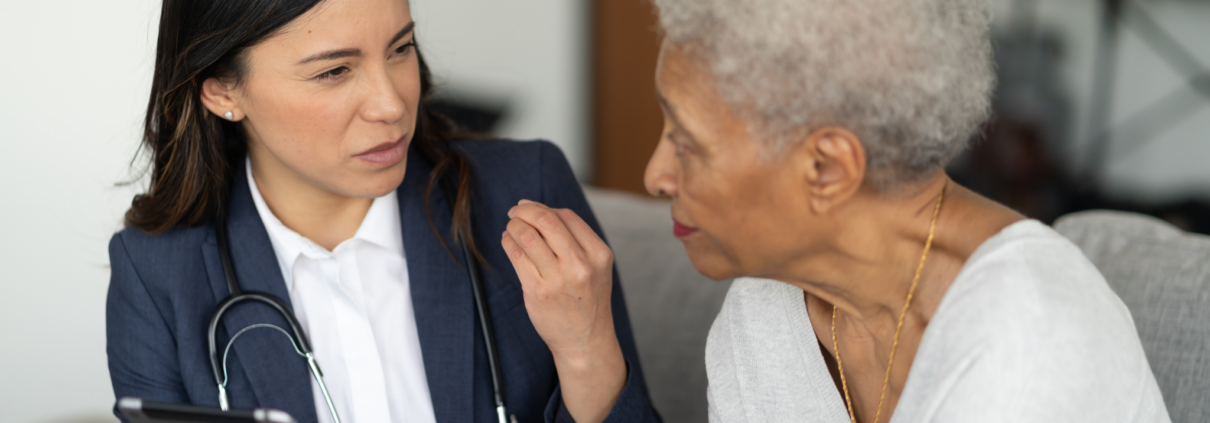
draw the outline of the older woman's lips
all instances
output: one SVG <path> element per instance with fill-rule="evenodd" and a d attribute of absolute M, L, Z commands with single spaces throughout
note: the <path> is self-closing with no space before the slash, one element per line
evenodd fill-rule
<path fill-rule="evenodd" d="M 699 231 L 699 229 L 686 226 L 682 224 L 674 219 L 674 235 L 678 238 L 683 238 L 693 234 Z"/>
<path fill-rule="evenodd" d="M 384 143 L 362 153 L 353 156 L 360 160 L 373 164 L 383 166 L 391 166 L 401 161 L 406 155 L 408 144 L 405 136 L 394 142 Z"/>

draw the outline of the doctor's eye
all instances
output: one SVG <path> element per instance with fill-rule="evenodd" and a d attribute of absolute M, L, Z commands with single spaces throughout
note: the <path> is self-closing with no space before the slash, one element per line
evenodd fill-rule
<path fill-rule="evenodd" d="M 317 76 L 316 79 L 322 81 L 336 79 L 350 71 L 348 67 L 342 66 L 337 68 L 327 71 Z"/>
<path fill-rule="evenodd" d="M 405 55 L 411 52 L 416 45 L 414 41 L 409 41 L 395 49 L 394 53 L 398 55 Z"/>

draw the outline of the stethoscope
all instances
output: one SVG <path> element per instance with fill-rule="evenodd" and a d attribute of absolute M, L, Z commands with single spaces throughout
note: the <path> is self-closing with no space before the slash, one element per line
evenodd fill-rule
<path fill-rule="evenodd" d="M 228 239 L 225 215 L 221 212 L 216 222 L 217 239 L 222 266 L 229 293 L 213 310 L 208 327 L 209 358 L 219 397 L 220 408 L 224 411 L 230 410 L 226 388 L 227 380 L 226 358 L 231 346 L 238 337 L 252 329 L 263 328 L 273 329 L 287 336 L 292 343 L 296 353 L 305 358 L 310 372 L 317 383 L 332 417 L 333 423 L 341 422 L 323 378 L 322 372 L 315 358 L 308 338 L 298 320 L 281 299 L 268 293 L 241 290 L 236 279 Z M 456 243 L 462 246 L 462 253 L 472 287 L 476 311 L 485 345 L 499 423 L 510 423 L 506 416 L 511 418 L 511 423 L 516 423 L 516 418 L 507 414 L 504 402 L 502 382 L 493 329 L 484 299 L 483 286 L 479 276 L 478 265 L 459 232 Z M 255 324 L 244 328 L 231 337 L 220 356 L 217 347 L 217 328 L 224 314 L 234 306 L 246 302 L 256 302 L 270 306 L 286 319 L 291 330 L 287 331 L 273 324 Z"/>

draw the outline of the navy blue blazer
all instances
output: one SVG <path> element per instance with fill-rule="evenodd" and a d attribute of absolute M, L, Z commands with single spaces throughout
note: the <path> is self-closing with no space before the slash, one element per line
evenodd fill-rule
<path fill-rule="evenodd" d="M 154 236 L 129 227 L 112 237 L 109 250 L 112 271 L 106 307 L 108 364 L 115 397 L 133 396 L 155 401 L 218 406 L 217 392 L 207 356 L 206 327 L 213 308 L 228 294 L 212 223 L 194 227 L 180 227 Z M 454 144 L 472 163 L 474 182 L 472 219 L 475 240 L 489 264 L 481 273 L 497 340 L 507 406 L 520 422 L 554 421 L 562 407 L 555 366 L 549 349 L 533 327 L 524 306 L 521 284 L 498 240 L 508 221 L 507 210 L 522 199 L 532 199 L 556 208 L 570 208 L 583 218 L 600 235 L 604 236 L 559 148 L 547 142 L 463 140 Z M 405 179 L 397 190 L 416 322 L 435 415 L 438 422 L 496 422 L 487 358 L 475 315 L 470 282 L 466 272 L 441 245 L 429 225 L 423 205 L 424 184 L 432 167 L 412 149 L 409 153 Z M 293 350 L 287 338 L 273 331 L 252 331 L 238 339 L 228 359 L 230 400 L 233 408 L 271 407 L 287 411 L 301 423 L 317 422 L 307 364 Z M 235 273 L 243 290 L 268 292 L 289 303 L 289 296 L 267 233 L 255 208 L 244 172 L 239 171 L 232 186 L 228 224 Z M 647 392 L 616 270 L 611 299 L 616 332 L 629 367 L 628 381 L 607 422 L 659 422 Z M 241 328 L 258 323 L 272 323 L 288 329 L 285 320 L 266 306 L 246 303 L 228 312 L 218 334 L 220 345 Z M 439 229 L 451 227 L 450 204 L 438 188 L 431 198 L 431 214 Z"/>

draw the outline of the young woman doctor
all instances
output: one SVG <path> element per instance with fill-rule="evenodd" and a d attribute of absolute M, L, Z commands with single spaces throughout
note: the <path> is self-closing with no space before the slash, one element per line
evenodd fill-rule
<path fill-rule="evenodd" d="M 337 412 L 342 422 L 497 421 L 493 377 L 461 248 L 479 264 L 487 320 L 494 329 L 504 403 L 517 421 L 658 421 L 647 394 L 611 257 L 599 242 L 600 230 L 562 154 L 552 144 L 455 139 L 447 122 L 425 108 L 431 79 L 414 37 L 415 25 L 406 0 L 164 0 L 144 142 L 151 155 L 150 188 L 134 199 L 123 230 L 110 241 L 112 276 L 107 303 L 108 364 L 116 397 L 218 406 L 220 384 L 232 408 L 268 407 L 287 411 L 301 422 L 331 421 Z M 236 304 L 215 328 L 223 364 L 212 369 L 206 327 L 214 308 L 232 293 L 228 278 L 241 290 L 277 296 L 309 337 L 335 412 L 289 339 L 271 330 L 251 330 L 224 348 L 242 329 L 267 324 L 290 328 L 283 315 L 261 304 Z M 524 198 L 566 210 L 532 207 L 510 211 Z M 232 274 L 226 275 L 221 247 L 229 247 Z M 571 242 L 538 242 L 544 235 Z"/>

